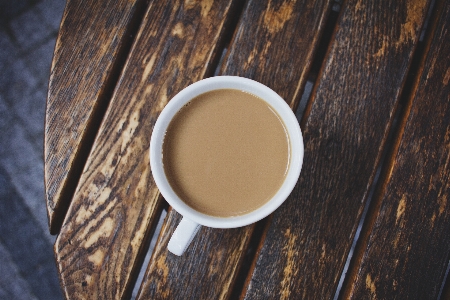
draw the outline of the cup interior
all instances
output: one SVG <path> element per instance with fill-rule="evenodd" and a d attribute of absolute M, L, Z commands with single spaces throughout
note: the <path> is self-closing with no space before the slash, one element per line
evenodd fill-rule
<path fill-rule="evenodd" d="M 182 215 L 202 225 L 217 228 L 231 228 L 244 226 L 256 222 L 270 214 L 280 206 L 290 194 L 298 179 L 302 166 L 304 150 L 302 134 L 297 120 L 291 109 L 277 93 L 261 83 L 246 78 L 233 76 L 218 76 L 201 80 L 188 86 L 171 99 L 161 113 L 153 129 L 150 144 L 150 165 L 154 179 L 162 195 L 173 208 Z M 197 96 L 218 89 L 235 89 L 244 91 L 257 96 L 268 103 L 277 113 L 284 123 L 289 136 L 290 149 L 289 168 L 284 181 L 277 193 L 265 204 L 257 209 L 242 215 L 230 217 L 217 217 L 198 212 L 181 200 L 171 187 L 165 174 L 162 157 L 164 137 L 171 120 L 184 105 Z"/>

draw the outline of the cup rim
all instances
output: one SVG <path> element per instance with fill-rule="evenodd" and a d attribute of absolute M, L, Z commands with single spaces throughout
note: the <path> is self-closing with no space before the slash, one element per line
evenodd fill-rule
<path fill-rule="evenodd" d="M 292 110 L 284 100 L 278 94 L 268 87 L 256 81 L 247 78 L 236 76 L 215 76 L 198 81 L 186 87 L 173 97 L 161 112 L 155 124 L 150 141 L 150 165 L 154 180 L 162 195 L 173 208 L 184 217 L 205 226 L 216 228 L 233 228 L 245 226 L 261 220 L 277 209 L 288 197 L 297 183 L 303 163 L 304 149 L 302 133 L 296 117 Z M 277 113 L 282 120 L 289 134 L 290 149 L 289 168 L 284 181 L 277 193 L 267 202 L 259 208 L 245 214 L 231 217 L 220 217 L 208 215 L 197 211 L 181 200 L 171 187 L 165 175 L 162 159 L 162 146 L 167 128 L 174 115 L 188 102 L 198 95 L 218 89 L 236 89 L 252 93 L 268 103 Z"/>

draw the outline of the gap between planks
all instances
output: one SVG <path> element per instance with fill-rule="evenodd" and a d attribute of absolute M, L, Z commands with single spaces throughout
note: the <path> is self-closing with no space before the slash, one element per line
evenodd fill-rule
<path fill-rule="evenodd" d="M 144 278 L 145 273 L 151 257 L 159 235 L 161 231 L 163 224 L 167 214 L 167 207 L 164 207 L 160 213 L 156 227 L 154 233 L 151 238 L 149 242 L 150 242 L 149 246 L 142 264 L 140 267 L 139 273 L 137 279 L 134 283 L 134 287 L 133 287 L 131 299 L 136 299 L 140 287 Z"/>

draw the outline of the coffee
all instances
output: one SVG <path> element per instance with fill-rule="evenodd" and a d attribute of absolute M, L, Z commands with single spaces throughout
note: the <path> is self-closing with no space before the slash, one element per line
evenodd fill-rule
<path fill-rule="evenodd" d="M 205 214 L 220 217 L 228 217 L 241 215 L 259 208 L 272 198 L 282 185 L 289 167 L 290 150 L 289 137 L 283 123 L 275 111 L 263 100 L 249 93 L 233 89 L 221 89 L 202 94 L 189 101 L 174 117 L 169 124 L 163 143 L 163 161 L 165 174 L 173 190 L 189 206 Z"/>

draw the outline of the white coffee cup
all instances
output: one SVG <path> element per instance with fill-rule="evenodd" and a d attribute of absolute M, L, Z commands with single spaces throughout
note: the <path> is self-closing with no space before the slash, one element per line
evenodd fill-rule
<path fill-rule="evenodd" d="M 304 152 L 302 133 L 296 117 L 291 109 L 283 99 L 275 92 L 261 83 L 246 78 L 233 76 L 216 76 L 199 81 L 188 86 L 171 99 L 161 113 L 155 124 L 150 143 L 150 165 L 154 179 L 162 195 L 173 208 L 183 216 L 181 221 L 170 239 L 168 246 L 169 251 L 177 255 L 182 255 L 192 240 L 201 225 L 216 228 L 233 228 L 245 226 L 258 221 L 269 215 L 283 203 L 292 191 L 299 177 L 302 165 Z M 247 92 L 257 96 L 268 103 L 277 113 L 282 120 L 289 136 L 290 149 L 289 166 L 284 182 L 274 196 L 262 206 L 246 214 L 230 217 L 218 217 L 205 214 L 195 210 L 181 200 L 171 187 L 165 173 L 163 163 L 163 142 L 169 123 L 178 111 L 188 102 L 197 96 L 218 89 L 235 89 Z"/>

